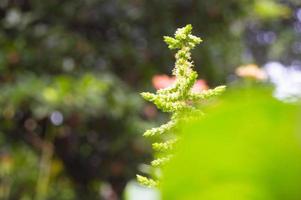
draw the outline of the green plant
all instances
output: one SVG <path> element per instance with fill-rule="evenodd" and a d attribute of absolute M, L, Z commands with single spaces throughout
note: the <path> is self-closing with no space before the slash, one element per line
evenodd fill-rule
<path fill-rule="evenodd" d="M 174 153 L 174 159 L 162 169 L 164 176 L 160 185 L 162 199 L 183 200 L 259 200 L 295 200 L 300 199 L 301 191 L 299 187 L 301 182 L 300 115 L 300 105 L 283 103 L 272 97 L 272 90 L 265 86 L 257 86 L 253 88 L 230 88 L 224 96 L 205 108 L 206 117 L 189 122 L 181 125 L 180 133 L 184 133 Z"/>
<path fill-rule="evenodd" d="M 194 65 L 191 59 L 191 50 L 203 40 L 191 34 L 192 29 L 192 25 L 186 25 L 185 27 L 177 29 L 175 33 L 175 38 L 166 36 L 165 35 L 164 40 L 167 44 L 169 49 L 179 49 L 175 55 L 176 60 L 174 69 L 173 70 L 173 75 L 177 78 L 174 84 L 166 88 L 158 90 L 156 94 L 145 92 L 141 93 L 142 97 L 148 101 L 153 102 L 160 110 L 171 114 L 171 120 L 165 124 L 164 124 L 159 127 L 148 130 L 143 134 L 146 137 L 165 135 L 170 134 L 161 142 L 153 143 L 153 149 L 161 153 L 162 154 L 150 163 L 156 170 L 163 164 L 169 161 L 172 156 L 164 153 L 172 149 L 177 140 L 176 135 L 172 133 L 181 119 L 188 119 L 193 115 L 198 115 L 203 113 L 201 111 L 197 106 L 201 101 L 217 95 L 224 91 L 225 86 L 220 86 L 210 90 L 206 90 L 199 93 L 193 91 L 192 89 L 196 81 L 198 75 L 193 69 Z M 138 175 L 137 178 L 140 183 L 146 186 L 152 187 L 157 185 L 158 181 L 153 179 Z M 158 174 L 155 179 L 159 179 Z"/>

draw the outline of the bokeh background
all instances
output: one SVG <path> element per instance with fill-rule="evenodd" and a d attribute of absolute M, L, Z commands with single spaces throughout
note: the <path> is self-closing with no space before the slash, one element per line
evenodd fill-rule
<path fill-rule="evenodd" d="M 272 61 L 284 67 L 299 71 L 301 64 L 301 1 L 295 0 L 130 0 L 0 0 L 0 199 L 18 200 L 43 199 L 64 200 L 83 199 L 87 200 L 102 199 L 112 200 L 122 198 L 124 188 L 129 181 L 135 179 L 135 174 L 141 172 L 141 163 L 148 163 L 152 157 L 150 142 L 141 137 L 145 129 L 153 126 L 166 118 L 152 106 L 143 101 L 139 95 L 140 91 L 154 91 L 151 81 L 156 74 L 170 74 L 173 67 L 173 52 L 170 52 L 162 40 L 162 35 L 172 35 L 176 29 L 190 23 L 194 26 L 193 32 L 205 41 L 193 51 L 193 56 L 200 78 L 206 80 L 209 87 L 230 83 L 236 80 L 235 70 L 238 66 L 251 63 L 263 66 Z"/>

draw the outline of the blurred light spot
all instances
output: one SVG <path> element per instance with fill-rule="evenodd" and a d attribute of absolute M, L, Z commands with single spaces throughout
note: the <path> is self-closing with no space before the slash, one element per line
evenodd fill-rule
<path fill-rule="evenodd" d="M 258 34 L 257 34 L 256 38 L 258 42 L 258 43 L 263 44 L 269 44 L 273 43 L 276 39 L 276 35 L 275 33 L 271 31 L 266 31 L 268 32 L 262 32 Z"/>
<path fill-rule="evenodd" d="M 63 46 L 62 42 L 57 36 L 53 35 L 50 34 L 50 36 L 49 34 L 46 40 L 46 43 L 47 47 L 51 49 L 56 47 L 60 45 Z"/>
<path fill-rule="evenodd" d="M 112 186 L 108 183 L 102 183 L 100 189 L 100 193 L 102 198 L 105 199 L 110 199 L 114 200 L 118 198 L 117 197 L 114 191 L 113 190 Z"/>
<path fill-rule="evenodd" d="M 59 96 L 58 95 L 57 91 L 54 88 L 48 87 L 43 90 L 45 91 L 42 91 L 42 94 L 46 101 L 52 102 L 56 102 L 57 101 Z"/>
<path fill-rule="evenodd" d="M 8 26 L 14 26 L 18 25 L 21 21 L 21 14 L 18 10 L 14 9 L 10 9 L 12 10 L 9 10 L 7 14 L 5 19 Z"/>
<path fill-rule="evenodd" d="M 140 185 L 136 182 L 134 181 L 130 181 L 127 185 L 125 189 L 125 193 L 126 199 L 133 200 L 142 200 L 140 199 L 147 200 L 161 200 L 160 193 L 157 188 L 147 188 Z"/>
<path fill-rule="evenodd" d="M 274 95 L 279 99 L 287 101 L 296 101 L 301 98 L 301 69 L 295 66 L 291 66 L 287 67 L 278 62 L 268 62 L 264 67 L 268 75 L 270 80 L 275 86 L 275 88 Z"/>
<path fill-rule="evenodd" d="M 75 63 L 73 58 L 64 58 L 62 62 L 63 71 L 64 70 L 69 72 L 73 70 L 75 66 Z"/>
<path fill-rule="evenodd" d="M 244 23 L 243 25 L 242 21 L 238 20 L 236 21 L 234 21 L 230 26 L 230 30 L 234 35 L 238 36 L 243 32 L 244 28 Z"/>
<path fill-rule="evenodd" d="M 55 125 L 57 126 L 62 124 L 63 122 L 63 117 L 62 113 L 58 111 L 54 111 L 51 115 L 50 118 L 51 122 Z"/>
<path fill-rule="evenodd" d="M 300 8 L 296 11 L 296 15 L 297 19 L 301 22 L 301 8 Z"/>
<path fill-rule="evenodd" d="M 248 78 L 256 80 L 265 80 L 267 79 L 267 75 L 266 75 L 265 71 L 264 71 L 255 64 L 249 64 L 247 65 L 243 65 L 238 67 L 235 72 L 239 77 Z"/>

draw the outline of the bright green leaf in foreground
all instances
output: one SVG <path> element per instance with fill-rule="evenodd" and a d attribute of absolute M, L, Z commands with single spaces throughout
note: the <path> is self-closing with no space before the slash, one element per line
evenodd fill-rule
<path fill-rule="evenodd" d="M 183 126 L 183 139 L 173 159 L 165 169 L 162 183 L 163 199 L 182 200 L 296 200 L 301 198 L 301 131 L 300 127 L 301 117 L 299 106 L 286 104 L 273 99 L 267 91 L 258 92 L 250 91 L 244 91 L 239 94 L 231 93 L 211 109 L 203 119 Z"/>

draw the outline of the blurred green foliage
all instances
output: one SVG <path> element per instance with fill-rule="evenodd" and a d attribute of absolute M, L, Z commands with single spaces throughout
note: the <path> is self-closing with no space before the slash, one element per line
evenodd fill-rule
<path fill-rule="evenodd" d="M 291 10 L 286 6 L 279 4 L 274 1 L 268 0 L 264 0 L 260 1 L 256 1 L 254 5 L 254 9 L 256 16 L 258 16 L 264 19 L 274 19 L 278 17 L 289 17 L 291 14 Z"/>
<path fill-rule="evenodd" d="M 141 103 L 137 95 L 129 95 L 125 94 L 130 90 L 120 81 L 110 74 L 97 74 L 85 73 L 80 76 L 58 75 L 53 78 L 46 76 L 42 77 L 38 77 L 32 74 L 20 75 L 16 76 L 15 87 L 12 87 L 8 84 L 3 86 L 0 96 L 0 106 L 4 108 L 3 112 L 11 115 L 15 112 L 15 106 L 22 104 L 29 104 L 34 116 L 38 118 L 47 117 L 53 110 L 59 110 L 67 114 L 69 114 L 75 111 L 78 112 L 85 116 L 96 116 L 100 113 L 106 113 L 112 117 L 117 118 L 123 117 L 128 112 L 133 112 L 140 108 Z M 108 112 L 107 108 L 111 108 L 112 109 Z M 118 84 L 117 88 L 114 84 Z"/>
<path fill-rule="evenodd" d="M 151 160 L 150 149 L 141 136 L 156 116 L 156 110 L 144 104 L 137 94 L 141 91 L 149 90 L 151 77 L 158 73 L 167 73 L 171 71 L 173 61 L 169 52 L 160 38 L 164 35 L 171 35 L 176 28 L 191 23 L 194 27 L 195 32 L 205 40 L 202 48 L 198 48 L 193 55 L 200 77 L 206 79 L 211 86 L 225 82 L 233 72 L 234 68 L 244 62 L 257 62 L 261 64 L 270 59 L 279 59 L 283 61 L 299 60 L 300 52 L 296 40 L 300 38 L 301 26 L 294 14 L 300 4 L 298 0 L 273 1 L 251 0 L 129 0 L 53 0 L 49 1 L 31 0 L 0 0 L 0 105 L 0 159 L 5 169 L 7 160 L 11 161 L 12 174 L 25 173 L 23 178 L 10 179 L 8 175 L 1 174 L 0 192 L 4 188 L 10 188 L 9 199 L 35 199 L 36 187 L 39 180 L 47 181 L 45 199 L 98 199 L 101 185 L 106 182 L 112 185 L 113 196 L 120 196 L 127 181 L 135 176 L 139 163 L 146 163 Z M 275 34 L 274 40 L 261 40 L 272 32 Z M 52 167 L 40 167 L 44 162 Z M 289 16 L 285 15 L 287 8 L 291 11 Z M 54 168 L 57 173 L 50 173 Z M 42 179 L 39 174 L 46 174 Z"/>
<path fill-rule="evenodd" d="M 284 200 L 300 200 L 301 192 L 299 188 L 301 177 L 301 158 L 300 127 L 301 113 L 300 105 L 285 104 L 273 98 L 268 89 L 256 90 L 246 90 L 231 91 L 222 99 L 214 103 L 207 111 L 206 117 L 181 127 L 182 141 L 179 145 L 174 158 L 164 171 L 165 178 L 162 182 L 163 199 L 186 200 L 192 199 L 215 200 L 219 199 L 230 200 L 269 200 Z"/>

